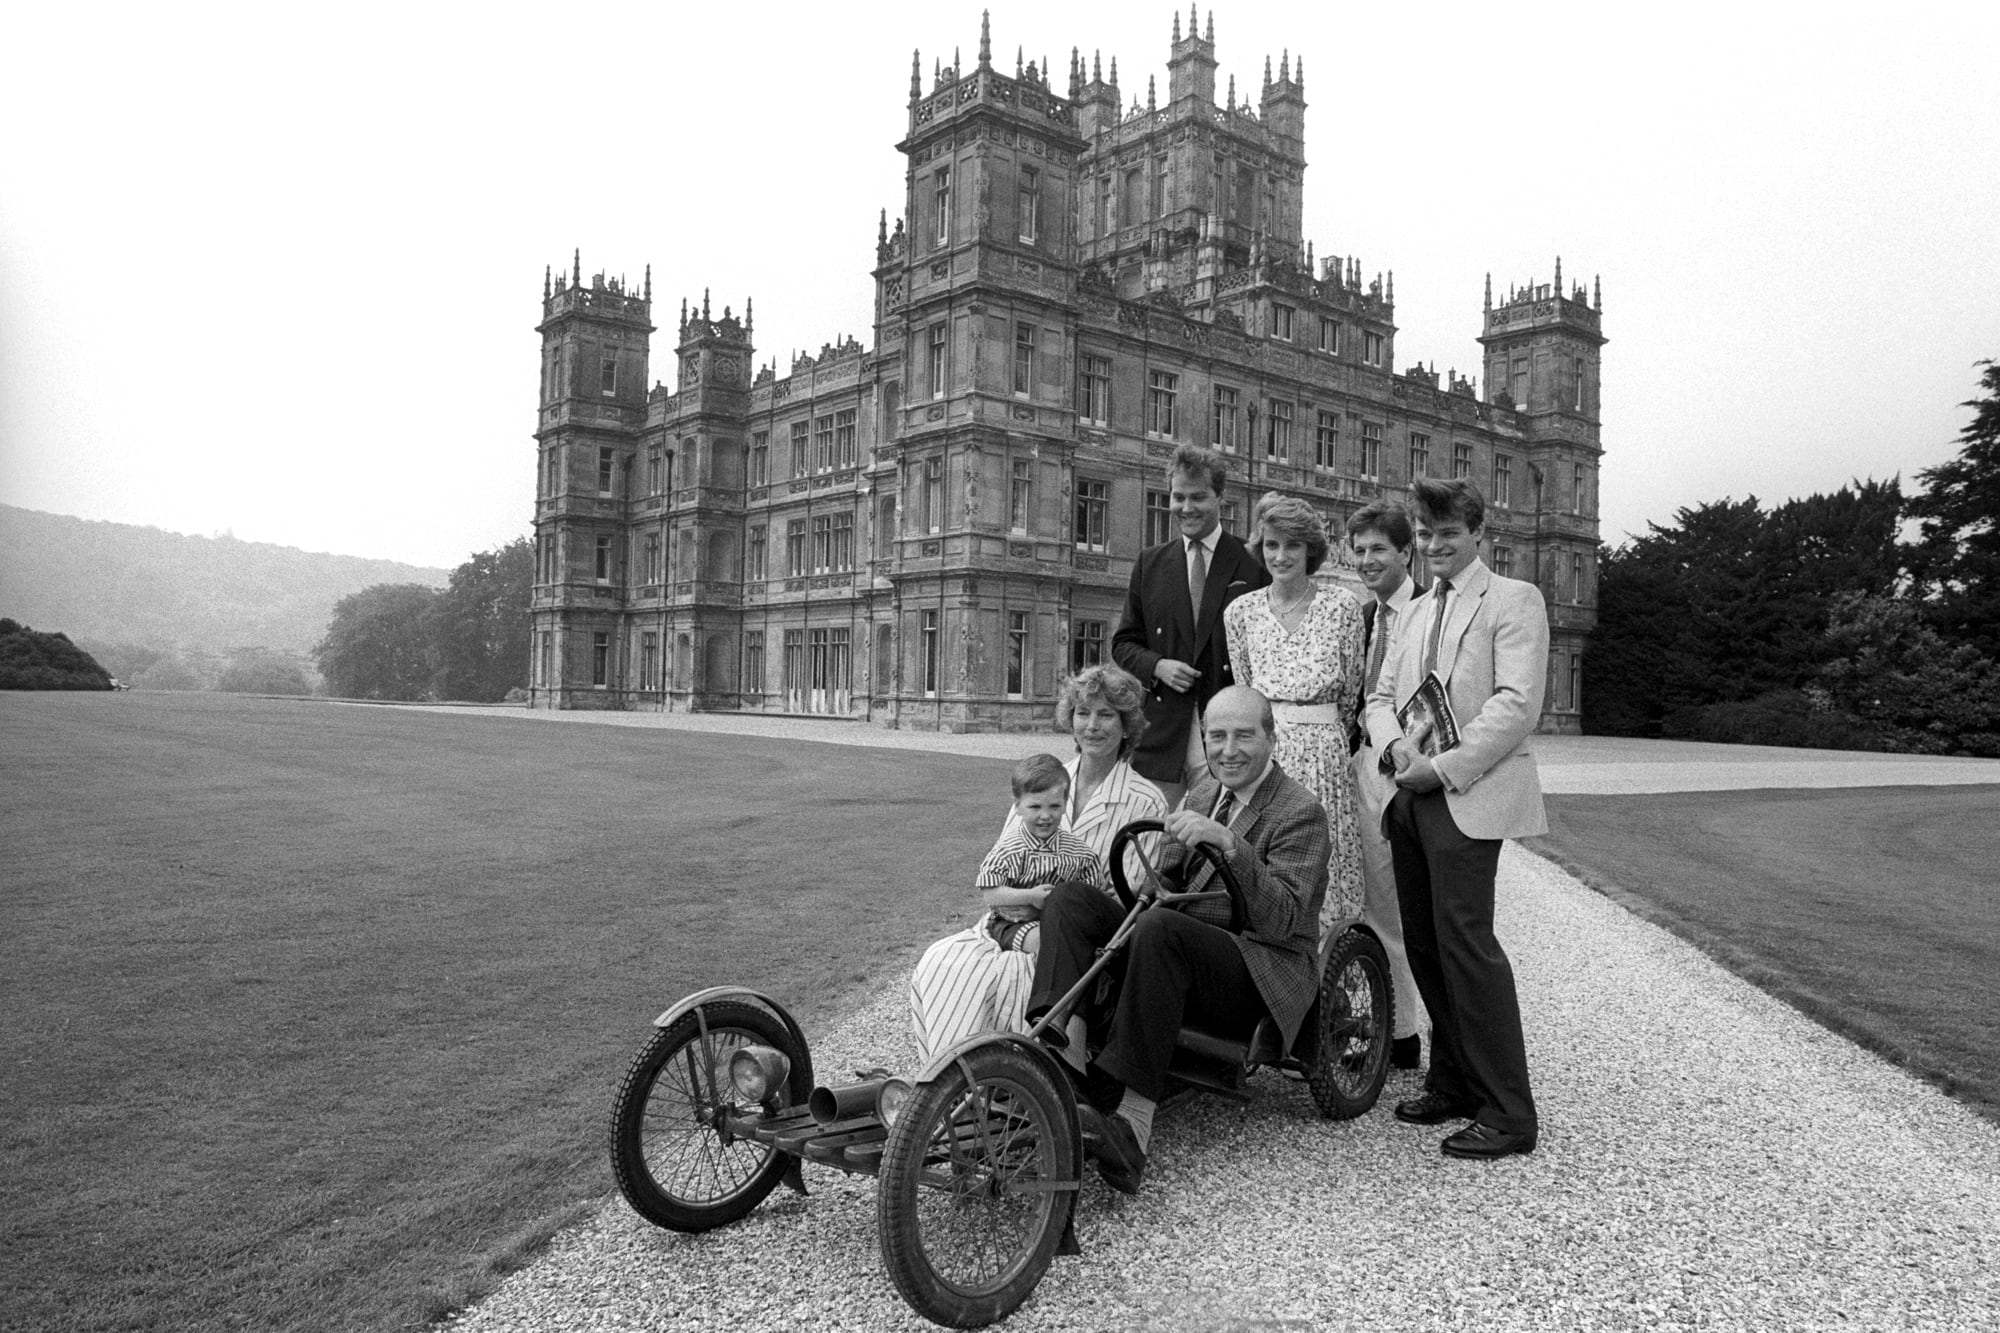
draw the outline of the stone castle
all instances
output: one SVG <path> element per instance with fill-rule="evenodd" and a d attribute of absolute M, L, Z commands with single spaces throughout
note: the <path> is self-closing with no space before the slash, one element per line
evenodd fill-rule
<path fill-rule="evenodd" d="M 1108 657 L 1133 558 L 1171 533 L 1164 462 L 1181 441 L 1211 446 L 1231 461 L 1224 524 L 1239 535 L 1256 496 L 1271 489 L 1303 496 L 1324 514 L 1337 544 L 1346 515 L 1374 499 L 1401 500 L 1413 475 L 1471 477 L 1488 497 L 1485 559 L 1499 573 L 1537 582 L 1548 600 L 1553 641 L 1543 730 L 1577 730 L 1582 650 L 1595 613 L 1602 294 L 1562 280 L 1484 294 L 1482 395 L 1470 378 L 1395 365 L 1394 276 L 1366 278 L 1358 259 L 1320 255 L 1303 235 L 1304 59 L 1267 60 L 1257 102 L 1218 92 L 1213 17 L 1199 34 L 1191 11 L 1185 35 L 1175 17 L 1164 99 L 1149 76 L 1143 100 L 1120 89 L 1117 64 L 1073 54 L 1063 90 L 1031 61 L 1003 74 L 983 24 L 975 66 L 911 67 L 903 218 L 878 226 L 872 345 L 844 339 L 779 370 L 754 361 L 752 311 L 680 306 L 672 390 L 648 380 L 653 292 L 598 275 L 585 285 L 580 259 L 544 283 L 531 682 L 534 707 L 770 711 L 864 717 L 884 725 L 965 730 L 1045 728 L 1062 674 Z M 1349 578 L 1336 557 L 1319 577 Z"/>

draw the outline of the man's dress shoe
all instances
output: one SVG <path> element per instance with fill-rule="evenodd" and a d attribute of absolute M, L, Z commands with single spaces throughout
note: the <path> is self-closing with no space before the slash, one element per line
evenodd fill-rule
<path fill-rule="evenodd" d="M 1399 1102 L 1394 1109 L 1395 1117 L 1407 1123 L 1433 1125 L 1456 1119 L 1470 1119 L 1478 1108 L 1471 1102 L 1449 1097 L 1429 1090 L 1417 1097 Z"/>
<path fill-rule="evenodd" d="M 1139 1146 L 1131 1123 L 1117 1114 L 1105 1114 L 1086 1103 L 1079 1106 L 1085 1153 L 1096 1160 L 1101 1178 L 1114 1189 L 1129 1195 L 1138 1193 L 1146 1162 L 1146 1155 Z"/>
<path fill-rule="evenodd" d="M 1443 1153 L 1454 1157 L 1477 1160 L 1492 1160 L 1515 1154 L 1531 1153 L 1537 1145 L 1537 1131 L 1507 1132 L 1477 1122 L 1444 1139 L 1441 1146 Z"/>

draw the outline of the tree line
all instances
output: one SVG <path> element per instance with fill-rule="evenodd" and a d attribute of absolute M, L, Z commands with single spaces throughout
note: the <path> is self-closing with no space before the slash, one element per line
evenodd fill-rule
<path fill-rule="evenodd" d="M 501 701 L 513 690 L 525 687 L 529 660 L 529 606 L 534 570 L 533 547 L 526 536 L 495 549 L 477 553 L 453 570 L 447 588 L 437 589 L 410 583 L 372 585 L 337 602 L 326 633 L 313 650 L 327 693 L 338 697 L 409 701 L 424 700 Z"/>
<path fill-rule="evenodd" d="M 1675 521 L 1601 554 L 1598 623 L 1584 653 L 1583 726 L 1590 733 L 1920 753 L 2000 756 L 2000 365 L 1984 360 L 1980 395 L 1962 405 L 1973 410 L 1956 458 L 1917 473 L 1917 493 L 1905 496 L 1899 479 L 1855 481 L 1837 491 L 1764 508 L 1754 497 L 1713 502 L 1678 511 Z"/>

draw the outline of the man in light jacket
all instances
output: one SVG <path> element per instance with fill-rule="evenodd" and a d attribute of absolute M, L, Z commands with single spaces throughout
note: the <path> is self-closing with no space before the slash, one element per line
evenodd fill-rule
<path fill-rule="evenodd" d="M 1412 602 L 1366 708 L 1367 731 L 1399 789 L 1382 817 L 1393 855 L 1408 960 L 1433 1024 L 1433 1052 L 1423 1094 L 1396 1106 L 1397 1118 L 1420 1125 L 1472 1119 L 1441 1143 L 1448 1156 L 1489 1160 L 1534 1150 L 1538 1131 L 1512 968 L 1493 931 L 1495 874 L 1503 840 L 1544 833 L 1547 825 L 1535 761 L 1526 744 L 1542 712 L 1549 636 L 1545 604 L 1535 585 L 1493 574 L 1478 557 L 1484 514 L 1484 496 L 1468 481 L 1420 479 L 1412 484 L 1411 516 L 1433 578 L 1431 589 Z M 1457 746 L 1431 757 L 1406 740 L 1396 712 L 1433 671 L 1443 684 L 1459 733 Z"/>

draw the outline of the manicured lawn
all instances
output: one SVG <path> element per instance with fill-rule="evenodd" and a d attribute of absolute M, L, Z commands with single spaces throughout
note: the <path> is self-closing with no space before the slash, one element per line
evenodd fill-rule
<path fill-rule="evenodd" d="M 0 1328 L 45 1329 L 411 1329 L 452 1306 L 611 1184 L 603 1140 L 612 1090 L 655 1013 L 687 991 L 726 980 L 759 985 L 793 1004 L 810 1033 L 858 992 L 908 968 L 922 944 L 971 918 L 971 877 L 1005 810 L 1006 766 L 995 761 L 652 730 L 576 726 L 207 695 L 0 695 L 5 874 L 0 883 L 0 1133 Z"/>
<path fill-rule="evenodd" d="M 2000 1122 L 2000 1017 L 1995 978 L 2000 975 L 2000 785 L 1714 792 L 1608 797 L 1550 797 L 1551 833 L 1528 844 L 1642 914 L 1673 929 L 1736 972 L 1835 1030 L 1911 1069 L 1990 1118 Z"/>

